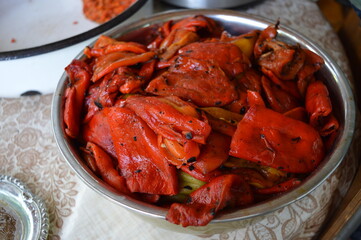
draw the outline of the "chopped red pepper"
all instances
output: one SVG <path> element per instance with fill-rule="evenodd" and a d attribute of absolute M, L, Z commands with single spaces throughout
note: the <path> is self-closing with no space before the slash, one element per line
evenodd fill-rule
<path fill-rule="evenodd" d="M 303 107 L 296 107 L 284 113 L 285 116 L 307 123 L 308 121 L 308 115 L 306 109 Z"/>
<path fill-rule="evenodd" d="M 83 120 L 85 124 L 92 118 L 94 114 L 105 107 L 109 107 L 113 106 L 116 100 L 117 94 L 118 96 L 120 86 L 127 80 L 122 78 L 120 74 L 108 74 L 100 81 L 95 84 L 91 85 L 88 91 L 88 94 L 85 98 L 85 108 L 87 113 Z M 120 72 L 126 72 L 123 68 Z M 119 68 L 118 71 L 119 73 Z"/>
<path fill-rule="evenodd" d="M 332 134 L 338 130 L 339 128 L 339 123 L 337 119 L 336 119 L 334 115 L 330 115 L 326 120 L 324 125 L 323 125 L 319 131 L 320 135 L 324 137 L 328 136 Z"/>
<path fill-rule="evenodd" d="M 300 105 L 297 100 L 291 95 L 287 92 L 281 89 L 267 78 L 263 76 L 262 77 L 262 84 L 266 97 L 267 100 L 271 108 L 276 111 L 282 113 L 286 112 Z"/>
<path fill-rule="evenodd" d="M 166 61 L 173 57 L 179 49 L 188 44 L 196 41 L 199 40 L 199 36 L 195 33 L 192 31 L 187 30 L 183 29 L 177 29 L 173 31 L 172 31 L 162 43 L 160 47 L 162 51 L 164 48 L 164 52 L 159 56 L 162 61 Z"/>
<path fill-rule="evenodd" d="M 261 93 L 262 89 L 261 80 L 261 75 L 256 71 L 252 68 L 250 68 L 241 74 L 236 78 L 237 84 L 238 99 L 234 101 L 225 107 L 226 108 L 233 112 L 239 113 L 243 115 L 249 108 L 249 104 L 248 91 L 252 91 L 256 92 Z"/>
<path fill-rule="evenodd" d="M 200 151 L 199 144 L 193 141 L 187 140 L 183 145 L 176 141 L 167 139 L 168 138 L 164 138 L 160 135 L 158 135 L 158 138 L 161 138 L 160 146 L 165 148 L 167 153 L 170 153 L 167 156 L 170 163 L 174 165 L 178 168 L 179 168 L 185 164 L 187 164 L 188 159 L 193 159 L 197 158 L 200 153 Z"/>
<path fill-rule="evenodd" d="M 212 116 L 213 115 L 207 114 L 207 117 L 210 125 L 212 129 L 213 130 L 228 136 L 232 137 L 234 134 L 236 130 L 236 126 L 228 122 Z"/>
<path fill-rule="evenodd" d="M 232 139 L 230 155 L 258 163 L 288 172 L 301 173 L 308 173 L 315 169 L 324 156 L 324 148 L 322 140 L 317 131 L 310 126 L 302 122 L 285 116 L 272 110 L 262 107 L 255 106 L 250 108 L 247 113 L 237 127 L 236 133 Z"/>
<path fill-rule="evenodd" d="M 279 79 L 284 80 L 294 80 L 296 77 L 299 71 L 303 66 L 305 59 L 305 54 L 302 49 L 297 47 L 293 48 L 285 44 L 278 44 L 278 42 L 272 41 L 267 44 L 269 48 L 273 48 L 272 51 L 266 53 L 260 56 L 258 63 L 261 67 L 269 70 L 273 72 Z"/>
<path fill-rule="evenodd" d="M 301 180 L 296 178 L 292 178 L 284 182 L 277 184 L 274 186 L 268 188 L 258 189 L 256 191 L 257 193 L 262 194 L 273 194 L 280 193 L 291 190 L 292 189 L 300 185 L 301 184 Z"/>
<path fill-rule="evenodd" d="M 265 50 L 267 47 L 267 45 L 265 44 L 267 41 L 271 41 L 272 39 L 276 38 L 277 34 L 277 31 L 279 22 L 274 25 L 268 26 L 266 29 L 262 30 L 257 40 L 256 41 L 254 49 L 254 53 L 253 53 L 255 58 L 258 59 Z"/>
<path fill-rule="evenodd" d="M 153 131 L 148 127 L 146 123 L 133 112 L 126 108 L 113 107 L 102 110 L 107 117 L 111 131 L 111 135 L 116 152 L 120 170 L 125 179 L 128 187 L 131 192 L 138 192 L 154 194 L 161 194 L 174 195 L 178 191 L 176 170 L 174 166 L 170 166 L 162 151 L 158 146 L 157 141 L 157 137 Z"/>
<path fill-rule="evenodd" d="M 228 175 L 224 175 L 217 177 L 190 194 L 189 200 L 186 204 L 174 203 L 172 204 L 166 216 L 167 220 L 173 223 L 182 225 L 183 227 L 190 226 L 203 226 L 209 223 L 214 217 L 217 212 L 227 207 L 236 207 L 245 206 L 253 202 L 253 195 L 250 187 L 243 179 L 243 178 L 237 175 L 230 174 Z"/>
<path fill-rule="evenodd" d="M 265 107 L 265 105 L 264 101 L 262 97 L 258 92 L 254 91 L 247 91 L 247 99 L 249 106 L 258 106 Z"/>
<path fill-rule="evenodd" d="M 257 189 L 261 189 L 271 187 L 275 184 L 274 183 L 272 180 L 265 177 L 257 170 L 255 169 L 245 167 L 241 167 L 239 168 L 235 168 L 230 170 L 230 173 L 239 175 L 243 177 L 247 183 Z"/>
<path fill-rule="evenodd" d="M 216 132 L 212 132 L 208 138 L 206 143 L 201 149 L 201 154 L 194 160 L 194 164 L 192 164 L 195 168 L 200 170 L 201 173 L 206 174 L 212 171 L 217 169 L 229 156 L 228 154 L 231 141 L 231 137 Z"/>
<path fill-rule="evenodd" d="M 120 67 L 136 65 L 136 64 L 146 62 L 150 60 L 155 56 L 155 52 L 147 52 L 139 54 L 130 53 L 126 52 L 111 52 L 111 53 L 98 57 L 96 62 L 94 66 L 94 73 L 91 79 L 94 82 L 98 81 L 101 78 L 107 74 L 110 73 Z"/>
<path fill-rule="evenodd" d="M 129 189 L 127 189 L 126 184 L 124 177 L 120 176 L 118 172 L 116 170 L 112 160 L 110 156 L 98 146 L 94 143 L 88 142 L 87 144 L 87 148 L 94 157 L 96 165 L 103 180 L 115 189 L 122 193 L 126 194 L 130 194 Z"/>
<path fill-rule="evenodd" d="M 186 100 L 190 100 L 197 105 L 206 107 L 211 106 L 223 106 L 237 99 L 238 96 L 233 83 L 229 79 L 220 67 L 203 60 L 199 60 L 187 57 L 177 57 L 169 69 L 158 77 L 155 78 L 147 85 L 146 92 L 157 95 L 166 96 L 172 95 L 177 96 Z"/>
<path fill-rule="evenodd" d="M 307 111 L 310 115 L 310 124 L 316 128 L 323 125 L 323 121 L 322 123 L 323 118 L 327 117 L 332 111 L 332 106 L 327 88 L 321 81 L 317 81 L 310 83 L 307 89 L 305 100 L 305 106 Z"/>
<path fill-rule="evenodd" d="M 132 52 L 137 54 L 144 53 L 148 50 L 146 48 L 144 45 L 134 42 L 124 42 L 118 41 L 112 38 L 102 35 L 101 35 L 95 43 L 93 48 L 86 47 L 84 51 L 84 53 L 87 57 L 91 58 L 92 57 L 98 57 L 114 52 Z"/>
<path fill-rule="evenodd" d="M 94 143 L 99 146 L 115 159 L 116 159 L 116 154 L 115 150 L 111 136 L 111 129 L 108 122 L 107 117 L 103 111 L 99 111 L 94 115 L 88 123 L 84 126 L 83 133 L 83 137 L 86 142 L 90 142 Z"/>
<path fill-rule="evenodd" d="M 163 97 L 165 98 L 155 97 L 133 96 L 126 99 L 126 106 L 136 112 L 136 114 L 142 118 L 156 133 L 162 135 L 163 137 L 183 143 L 189 140 L 204 144 L 207 138 L 210 133 L 211 129 L 206 119 L 201 119 L 200 117 L 189 115 L 194 113 L 198 115 L 194 107 L 178 98 L 174 97 Z M 186 109 L 191 112 L 188 115 L 181 112 Z"/>
<path fill-rule="evenodd" d="M 284 81 L 280 79 L 270 70 L 263 68 L 262 67 L 262 72 L 278 87 L 286 92 L 290 94 L 297 99 L 302 99 L 301 95 L 299 91 L 299 86 L 298 86 L 296 81 Z"/>
<path fill-rule="evenodd" d="M 214 178 L 223 174 L 224 174 L 223 172 L 218 169 L 215 170 L 206 174 L 201 173 L 200 170 L 191 165 L 182 165 L 181 168 L 181 170 L 190 175 L 196 179 L 197 179 L 204 182 L 209 182 Z"/>
<path fill-rule="evenodd" d="M 219 36 L 221 32 L 220 28 L 214 20 L 205 16 L 199 15 L 195 16 L 194 16 L 183 19 L 173 24 L 171 28 L 172 31 L 179 29 L 184 29 L 195 32 L 203 29 L 207 29 L 207 30 L 211 35 L 215 36 Z"/>
<path fill-rule="evenodd" d="M 250 61 L 242 52 L 237 46 L 231 43 L 207 42 L 196 42 L 187 45 L 179 50 L 179 54 L 182 56 L 204 61 L 206 61 L 212 65 L 220 67 L 229 77 L 234 77 L 238 75 L 243 72 L 250 67 Z"/>
<path fill-rule="evenodd" d="M 302 96 L 306 96 L 306 91 L 309 83 L 314 81 L 314 73 L 318 71 L 324 63 L 324 60 L 319 56 L 311 51 L 307 49 L 303 49 L 304 52 L 306 57 L 305 58 L 305 62 L 303 66 L 297 74 L 298 79 L 297 82 L 298 87 L 300 92 Z"/>
<path fill-rule="evenodd" d="M 91 70 L 89 66 L 85 62 L 78 60 L 73 60 L 72 63 L 65 68 L 70 80 L 70 86 L 66 89 L 65 94 L 64 119 L 65 126 L 65 131 L 68 136 L 74 138 L 78 137 L 80 129 L 81 117 L 82 110 L 85 94 L 87 90 L 90 83 L 91 74 Z"/>
<path fill-rule="evenodd" d="M 298 81 L 300 82 L 304 82 L 308 83 L 309 79 L 313 77 L 315 72 L 319 70 L 324 63 L 324 60 L 319 56 L 311 51 L 307 49 L 303 49 L 303 50 L 305 54 L 305 62 L 303 66 L 298 73 Z M 303 93 L 303 97 L 304 96 L 306 88 L 300 88 L 300 92 Z M 299 84 L 300 86 L 305 85 L 303 86 L 307 87 L 307 84 Z"/>

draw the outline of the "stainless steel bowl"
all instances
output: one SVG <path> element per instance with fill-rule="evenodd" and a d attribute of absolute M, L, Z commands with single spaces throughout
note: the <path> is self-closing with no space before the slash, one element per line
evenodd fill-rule
<path fill-rule="evenodd" d="M 72 145 L 72 141 L 64 135 L 63 112 L 64 92 L 68 78 L 65 72 L 61 77 L 55 92 L 52 105 L 52 120 L 55 137 L 60 151 L 65 159 L 83 181 L 91 188 L 110 200 L 130 210 L 148 220 L 162 227 L 177 231 L 200 234 L 205 233 L 209 234 L 227 231 L 246 226 L 249 219 L 257 217 L 261 218 L 267 214 L 290 204 L 304 197 L 328 178 L 340 164 L 348 151 L 353 136 L 355 125 L 355 107 L 354 98 L 347 79 L 335 62 L 316 44 L 304 36 L 286 27 L 282 23 L 277 35 L 279 39 L 291 44 L 298 44 L 320 55 L 324 59 L 325 64 L 320 71 L 326 80 L 332 100 L 335 113 L 340 122 L 341 129 L 332 152 L 328 154 L 319 167 L 297 188 L 276 198 L 260 203 L 244 209 L 222 214 L 205 227 L 193 227 L 183 228 L 165 221 L 166 209 L 134 200 L 127 196 L 123 196 L 113 191 L 90 171 L 83 162 L 76 147 Z M 258 17 L 228 10 L 188 10 L 184 11 L 167 12 L 150 17 L 125 26 L 118 26 L 106 34 L 116 38 L 130 33 L 145 34 L 147 27 L 153 24 L 160 24 L 171 19 L 175 20 L 194 15 L 202 14 L 214 19 L 223 25 L 226 30 L 233 34 L 239 34 L 255 29 L 263 29 L 274 23 Z M 81 53 L 74 58 L 80 59 L 85 56 Z"/>

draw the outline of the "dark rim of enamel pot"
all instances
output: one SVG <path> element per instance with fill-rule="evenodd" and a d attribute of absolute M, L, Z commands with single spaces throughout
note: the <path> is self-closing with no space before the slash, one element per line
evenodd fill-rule
<path fill-rule="evenodd" d="M 110 20 L 94 28 L 87 31 L 74 36 L 50 43 L 39 46 L 29 48 L 17 50 L 0 52 L 0 61 L 9 60 L 14 60 L 38 55 L 62 49 L 71 46 L 89 39 L 98 35 L 118 25 L 129 18 L 139 10 L 148 0 L 138 0 L 123 12 L 117 16 Z"/>

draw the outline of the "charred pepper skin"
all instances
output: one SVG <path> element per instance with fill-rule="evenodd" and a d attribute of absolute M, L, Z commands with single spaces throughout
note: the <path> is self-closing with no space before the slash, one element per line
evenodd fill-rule
<path fill-rule="evenodd" d="M 287 117 L 266 107 L 255 106 L 250 108 L 242 120 L 238 124 L 236 132 L 232 139 L 230 155 L 275 168 L 281 167 L 285 172 L 300 173 L 308 173 L 314 170 L 323 158 L 325 154 L 323 142 L 317 131 L 309 125 L 300 121 Z"/>
<path fill-rule="evenodd" d="M 184 226 L 202 226 L 207 224 L 226 208 L 242 208 L 296 188 L 300 185 L 306 176 L 316 169 L 337 138 L 339 123 L 332 109 L 332 104 L 327 87 L 317 72 L 324 63 L 322 58 L 309 50 L 287 44 L 276 39 L 279 22 L 261 31 L 256 30 L 233 37 L 209 17 L 198 15 L 175 21 L 171 21 L 149 28 L 148 34 L 140 36 L 132 33 L 116 39 L 101 35 L 93 46 L 84 48 L 85 59 L 75 60 L 66 67 L 69 81 L 64 98 L 64 133 L 78 144 L 85 162 L 94 173 L 120 193 L 145 202 L 170 207 L 166 220 Z M 188 201 L 181 202 L 188 196 Z"/>

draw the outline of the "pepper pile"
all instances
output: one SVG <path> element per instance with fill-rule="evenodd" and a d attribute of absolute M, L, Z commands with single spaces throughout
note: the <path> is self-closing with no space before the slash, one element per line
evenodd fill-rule
<path fill-rule="evenodd" d="M 99 23 L 105 23 L 105 22 L 110 20 L 123 12 L 133 4 L 136 0 L 82 0 L 83 2 L 83 13 L 86 18 L 92 21 Z"/>
<path fill-rule="evenodd" d="M 74 61 L 65 68 L 70 80 L 65 92 L 64 119 L 66 134 L 78 144 L 84 160 L 92 171 L 119 192 L 147 202 L 169 207 L 166 220 L 184 226 L 200 226 L 208 224 L 220 210 L 228 208 L 243 208 L 298 186 L 306 176 L 316 168 L 330 149 L 337 135 L 338 123 L 332 112 L 332 107 L 327 88 L 318 72 L 324 62 L 318 55 L 299 46 L 291 46 L 276 39 L 278 24 L 270 26 L 262 31 L 256 30 L 237 36 L 232 36 L 213 20 L 204 16 L 193 16 L 176 22 L 170 21 L 163 24 L 150 27 L 148 36 L 134 37 L 125 41 L 104 36 L 98 39 L 93 47 L 85 47 L 86 59 Z"/>

